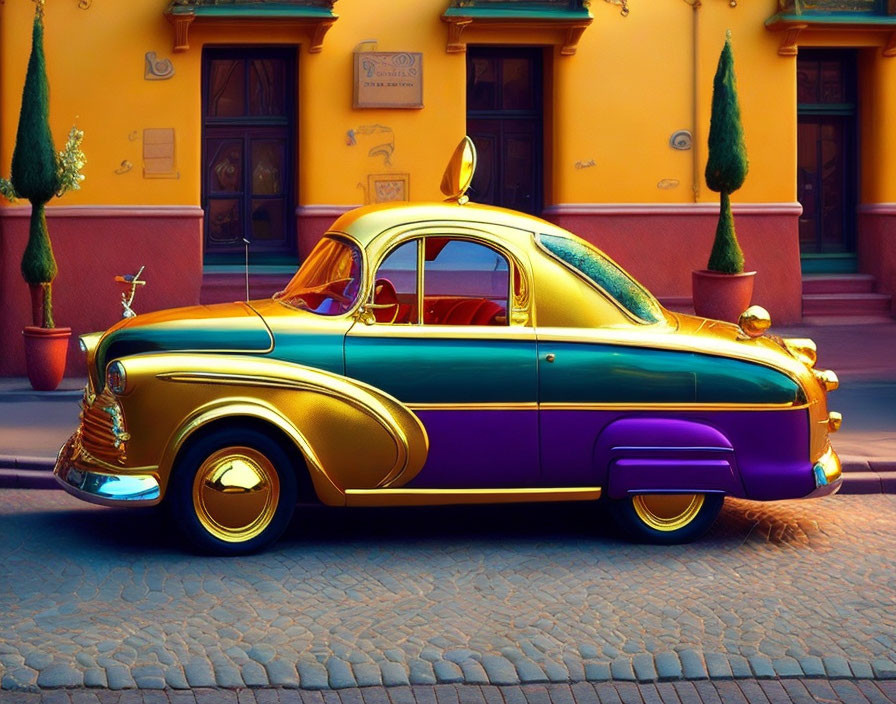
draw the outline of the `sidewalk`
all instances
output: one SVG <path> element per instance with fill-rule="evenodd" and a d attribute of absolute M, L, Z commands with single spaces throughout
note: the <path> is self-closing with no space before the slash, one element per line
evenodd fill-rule
<path fill-rule="evenodd" d="M 833 436 L 833 443 L 843 462 L 846 475 L 843 493 L 896 493 L 896 320 L 891 323 L 868 325 L 833 325 L 772 328 L 774 334 L 786 337 L 811 337 L 817 344 L 819 352 L 818 368 L 835 370 L 842 386 L 829 397 L 830 409 L 843 413 L 843 428 Z M 85 379 L 67 378 L 57 392 L 35 392 L 24 378 L 0 378 L 0 487 L 57 488 L 50 473 L 57 451 L 78 425 L 79 404 Z"/>

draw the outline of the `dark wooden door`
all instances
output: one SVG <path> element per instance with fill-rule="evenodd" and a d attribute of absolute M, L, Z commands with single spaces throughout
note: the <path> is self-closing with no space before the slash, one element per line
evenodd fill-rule
<path fill-rule="evenodd" d="M 243 253 L 243 238 L 250 240 L 253 255 L 285 255 L 295 252 L 294 220 L 295 167 L 294 148 L 295 120 L 295 49 L 212 49 L 203 53 L 203 151 L 202 202 L 205 213 L 205 253 L 207 261 L 225 261 Z"/>
<path fill-rule="evenodd" d="M 467 54 L 467 132 L 477 148 L 478 164 L 470 192 L 471 198 L 478 202 L 501 206 L 534 214 L 540 213 L 542 205 L 543 175 L 542 139 L 543 119 L 542 82 L 542 53 L 540 49 L 488 48 L 469 47 Z"/>
<path fill-rule="evenodd" d="M 856 155 L 856 99 L 855 54 L 849 51 L 814 51 L 801 49 L 797 62 L 798 80 L 798 170 L 797 197 L 803 208 L 799 226 L 801 252 L 804 258 L 847 255 L 855 251 L 856 193 L 857 170 Z"/>

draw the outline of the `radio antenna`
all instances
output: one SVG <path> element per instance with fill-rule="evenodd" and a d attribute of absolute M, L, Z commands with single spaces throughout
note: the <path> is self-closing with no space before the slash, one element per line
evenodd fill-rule
<path fill-rule="evenodd" d="M 249 302 L 249 249 L 250 241 L 244 237 L 242 240 L 245 246 L 245 277 L 246 297 L 246 301 Z"/>

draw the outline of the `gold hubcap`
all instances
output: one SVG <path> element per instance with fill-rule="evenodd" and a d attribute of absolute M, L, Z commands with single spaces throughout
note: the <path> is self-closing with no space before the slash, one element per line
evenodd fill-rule
<path fill-rule="evenodd" d="M 649 527 L 659 531 L 668 532 L 675 531 L 688 525 L 698 514 L 704 502 L 704 494 L 672 494 L 668 495 L 654 494 L 652 495 L 635 495 L 632 500 L 635 511 L 643 522 Z"/>
<path fill-rule="evenodd" d="M 273 464 L 261 453 L 249 447 L 236 446 L 218 450 L 207 458 L 196 473 L 193 485 L 193 503 L 196 514 L 203 527 L 214 537 L 227 542 L 245 542 L 261 534 L 268 526 L 273 518 L 279 503 L 280 491 L 279 478 Z"/>

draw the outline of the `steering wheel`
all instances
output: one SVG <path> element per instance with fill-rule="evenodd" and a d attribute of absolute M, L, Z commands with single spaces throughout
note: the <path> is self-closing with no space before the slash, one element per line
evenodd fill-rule
<path fill-rule="evenodd" d="M 373 290 L 373 303 L 376 308 L 374 309 L 378 322 L 383 322 L 394 323 L 398 315 L 400 309 L 396 289 L 392 282 L 386 278 L 379 278 L 375 280 Z M 377 309 L 385 311 L 389 306 L 394 306 L 394 311 L 390 320 L 386 321 L 379 318 Z"/>
<path fill-rule="evenodd" d="M 342 284 L 344 292 L 344 285 L 353 280 L 353 276 L 340 279 L 332 280 L 318 286 L 305 289 L 304 293 L 315 293 L 327 298 L 331 298 L 342 304 L 348 304 L 352 302 L 352 298 L 345 296 L 344 293 L 337 293 L 336 290 Z"/>

